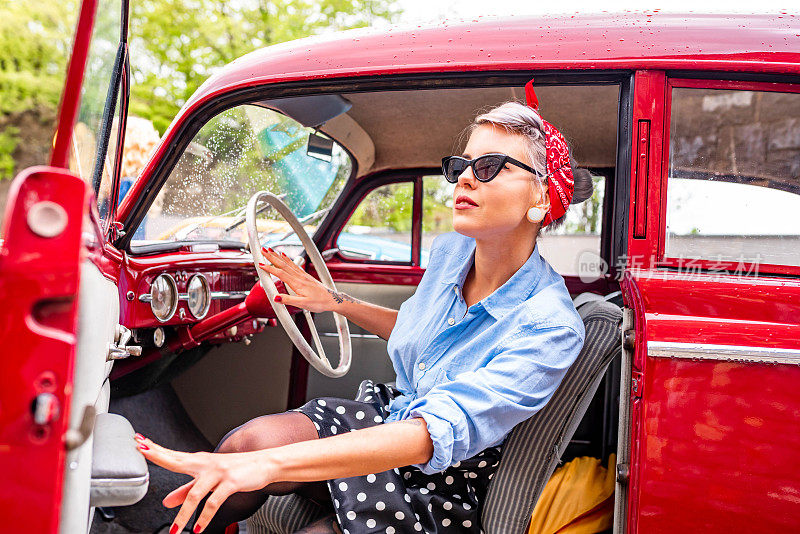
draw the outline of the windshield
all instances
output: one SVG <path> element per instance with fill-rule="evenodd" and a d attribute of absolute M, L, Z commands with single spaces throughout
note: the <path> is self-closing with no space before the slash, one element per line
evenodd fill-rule
<path fill-rule="evenodd" d="M 69 154 L 69 167 L 72 172 L 82 177 L 91 188 L 97 153 L 97 146 L 104 108 L 119 43 L 121 22 L 121 0 L 101 0 L 97 7 L 95 23 L 89 50 L 81 93 L 80 108 L 73 132 Z M 114 130 L 110 138 L 108 152 L 104 158 L 103 172 L 97 197 L 98 207 L 102 220 L 107 217 L 111 192 L 112 168 L 116 146 L 116 135 Z M 114 116 L 118 117 L 120 111 L 118 100 Z"/>
<path fill-rule="evenodd" d="M 313 130 L 276 111 L 253 105 L 242 105 L 230 109 L 214 117 L 199 132 L 184 152 L 133 237 L 132 246 L 173 241 L 231 241 L 246 243 L 247 237 L 243 221 L 244 207 L 255 192 L 266 190 L 281 197 L 312 236 L 319 221 L 338 196 L 353 169 L 350 155 L 334 141 L 330 162 L 308 154 L 308 139 Z M 275 210 L 267 209 L 259 215 L 258 229 L 263 234 L 272 234 L 277 240 L 291 230 Z M 262 242 L 275 241 L 262 235 Z"/>

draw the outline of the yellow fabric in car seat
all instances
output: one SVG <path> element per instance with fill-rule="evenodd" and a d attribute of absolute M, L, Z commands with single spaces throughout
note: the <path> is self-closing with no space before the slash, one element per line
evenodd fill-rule
<path fill-rule="evenodd" d="M 608 467 L 602 467 L 600 459 L 589 457 L 578 457 L 558 468 L 546 484 L 532 514 L 528 534 L 591 534 L 603 531 L 613 527 L 613 519 L 616 454 L 611 454 L 608 460 Z"/>

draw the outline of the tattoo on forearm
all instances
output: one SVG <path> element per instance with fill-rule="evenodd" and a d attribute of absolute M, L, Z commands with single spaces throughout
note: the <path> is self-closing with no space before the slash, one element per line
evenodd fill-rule
<path fill-rule="evenodd" d="M 398 421 L 396 422 L 402 423 L 406 423 L 413 424 L 419 426 L 424 424 L 425 423 L 421 420 L 417 418 L 412 418 L 414 419 L 406 419 Z"/>
<path fill-rule="evenodd" d="M 344 300 L 356 303 L 356 300 L 348 295 L 342 292 L 336 292 L 326 287 L 327 290 L 332 296 L 334 300 L 337 304 L 341 304 Z"/>

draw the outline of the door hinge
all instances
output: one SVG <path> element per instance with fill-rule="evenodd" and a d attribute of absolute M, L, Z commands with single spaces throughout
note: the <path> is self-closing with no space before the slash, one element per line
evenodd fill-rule
<path fill-rule="evenodd" d="M 617 482 L 623 485 L 627 485 L 629 480 L 630 474 L 630 469 L 628 463 L 621 463 L 617 465 Z"/>
<path fill-rule="evenodd" d="M 642 394 L 643 386 L 643 376 L 642 372 L 633 370 L 632 372 L 631 389 L 632 396 L 639 398 L 641 398 Z"/>
<path fill-rule="evenodd" d="M 624 348 L 628 350 L 633 351 L 635 346 L 635 329 L 631 328 L 624 331 L 623 334 L 623 344 Z"/>
<path fill-rule="evenodd" d="M 110 223 L 108 233 L 109 231 L 108 239 L 110 243 L 113 243 L 126 234 L 124 229 L 124 225 L 120 222 L 115 221 Z"/>

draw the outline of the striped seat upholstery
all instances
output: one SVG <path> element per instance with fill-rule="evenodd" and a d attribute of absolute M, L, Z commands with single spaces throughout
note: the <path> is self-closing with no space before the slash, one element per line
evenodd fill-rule
<path fill-rule="evenodd" d="M 619 306 L 600 297 L 583 294 L 589 297 L 574 300 L 586 327 L 586 337 L 583 349 L 548 404 L 533 416 L 515 427 L 504 442 L 501 462 L 490 483 L 481 514 L 482 529 L 487 534 L 524 534 L 527 530 L 534 506 L 546 482 L 554 471 L 559 460 L 582 418 L 610 362 L 621 351 L 621 334 L 619 329 L 623 313 Z M 247 520 L 248 534 L 291 534 L 328 513 L 312 501 L 293 493 L 281 496 L 271 496 L 256 514 Z"/>
<path fill-rule="evenodd" d="M 584 347 L 547 405 L 527 420 L 517 425 L 505 440 L 500 464 L 489 486 L 481 515 L 483 531 L 487 534 L 523 534 L 527 531 L 534 506 L 585 413 L 609 363 L 621 350 L 621 332 L 622 310 L 618 305 L 599 299 L 586 302 L 577 307 L 584 321 L 586 332 Z"/>
<path fill-rule="evenodd" d="M 246 520 L 247 534 L 292 534 L 320 518 L 330 513 L 313 501 L 294 493 L 290 493 L 286 495 L 277 495 L 269 496 L 263 506 L 252 516 Z"/>

